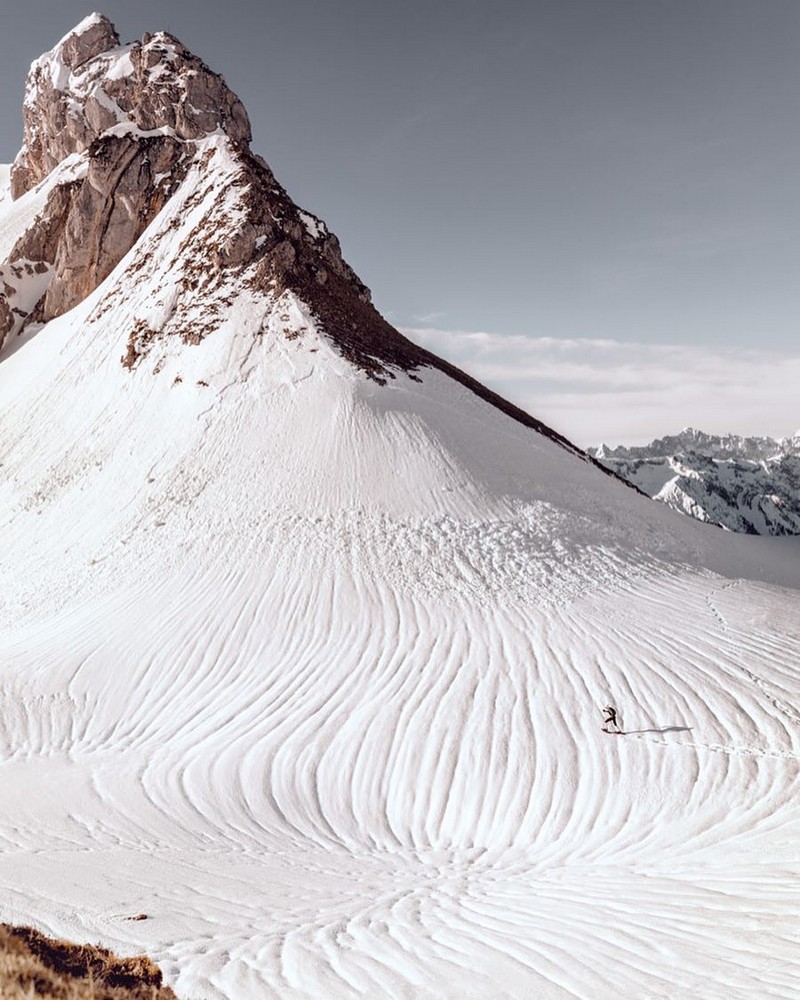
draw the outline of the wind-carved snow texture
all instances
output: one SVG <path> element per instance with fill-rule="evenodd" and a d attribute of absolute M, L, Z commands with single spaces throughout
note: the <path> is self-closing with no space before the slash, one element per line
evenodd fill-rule
<path fill-rule="evenodd" d="M 267 169 L 215 132 L 199 138 L 162 208 L 108 275 L 69 311 L 14 338 L 0 362 L 0 528 L 3 536 L 0 625 L 0 920 L 34 923 L 48 932 L 151 955 L 182 997 L 235 1000 L 369 998 L 476 1000 L 795 997 L 799 970 L 797 942 L 800 562 L 795 540 L 736 536 L 679 517 L 613 478 L 458 373 L 386 332 L 319 221 L 300 216 L 282 193 L 281 239 L 268 225 L 263 185 L 254 211 L 246 193 Z M 0 233 L 13 246 L 37 225 L 24 199 L 46 205 L 59 165 L 25 196 L 1 202 Z M 303 297 L 311 263 L 333 276 L 333 298 Z M 626 735 L 603 734 L 601 708 L 615 704 Z"/>
<path fill-rule="evenodd" d="M 644 447 L 608 447 L 604 445 L 589 451 L 599 462 L 649 495 L 681 512 L 730 530 L 752 534 L 800 535 L 800 433 L 779 440 L 766 437 L 713 436 L 688 428 L 679 435 L 661 438 Z"/>

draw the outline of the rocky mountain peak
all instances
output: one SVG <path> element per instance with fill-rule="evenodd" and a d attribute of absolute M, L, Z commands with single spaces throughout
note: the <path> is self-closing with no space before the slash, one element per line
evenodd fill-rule
<path fill-rule="evenodd" d="M 36 62 L 42 62 L 55 55 L 70 69 L 76 69 L 94 57 L 119 45 L 120 41 L 118 34 L 113 24 L 105 15 L 95 12 L 84 19 L 63 38 L 53 50 Z"/>
<path fill-rule="evenodd" d="M 146 366 L 157 376 L 159 345 L 176 339 L 193 346 L 223 327 L 233 308 L 248 316 L 247 334 L 257 338 L 273 321 L 289 340 L 302 336 L 305 325 L 282 319 L 290 299 L 346 360 L 381 384 L 401 370 L 412 375 L 423 368 L 437 368 L 515 419 L 577 452 L 568 441 L 462 372 L 414 344 L 392 327 L 372 305 L 370 292 L 343 259 L 337 239 L 319 218 L 297 207 L 263 161 L 250 150 L 250 124 L 244 106 L 223 80 L 170 34 L 160 32 L 123 46 L 111 21 L 94 13 L 31 65 L 24 107 L 24 144 L 12 167 L 12 197 L 26 205 L 22 215 L 32 219 L 0 265 L 0 349 L 14 336 L 55 319 L 85 300 L 116 272 L 86 322 L 99 322 L 120 300 L 148 302 L 147 307 L 124 309 L 122 363 L 132 371 Z"/>
<path fill-rule="evenodd" d="M 34 61 L 28 75 L 23 109 L 24 143 L 11 168 L 10 191 L 16 201 L 27 195 L 38 203 L 35 219 L 0 263 L 0 346 L 32 324 L 45 323 L 72 309 L 98 287 L 136 243 L 180 187 L 193 164 L 210 153 L 204 146 L 215 135 L 230 151 L 229 160 L 240 166 L 249 159 L 250 123 L 243 105 L 222 79 L 175 38 L 164 32 L 144 35 L 141 40 L 122 46 L 114 25 L 102 14 L 92 14 L 81 22 L 52 49 Z M 265 165 L 266 184 L 275 184 Z"/>
<path fill-rule="evenodd" d="M 141 41 L 122 47 L 116 28 L 104 15 L 94 14 L 84 20 L 47 53 L 33 63 L 27 81 L 24 105 L 24 144 L 12 167 L 11 184 L 12 197 L 17 198 L 41 182 L 56 166 L 72 154 L 85 152 L 96 139 L 113 129 L 117 135 L 135 131 L 160 133 L 181 140 L 196 140 L 219 129 L 236 142 L 247 143 L 251 137 L 249 120 L 244 107 L 222 79 L 167 32 L 144 36 Z"/>

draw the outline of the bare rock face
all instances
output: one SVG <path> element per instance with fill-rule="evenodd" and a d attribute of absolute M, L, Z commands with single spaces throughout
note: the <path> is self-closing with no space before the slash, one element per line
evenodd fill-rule
<path fill-rule="evenodd" d="M 11 169 L 11 193 L 16 199 L 40 182 L 59 163 L 71 153 L 85 149 L 94 135 L 85 114 L 77 113 L 73 105 L 70 84 L 72 78 L 83 79 L 88 86 L 95 76 L 85 65 L 100 54 L 119 45 L 119 38 L 113 25 L 103 16 L 93 15 L 78 26 L 51 51 L 34 62 L 28 76 L 23 114 L 24 124 L 24 144 Z"/>
<path fill-rule="evenodd" d="M 127 116 L 143 131 L 168 128 L 180 139 L 195 140 L 219 129 L 236 143 L 247 144 L 251 139 L 250 122 L 243 105 L 227 86 L 223 78 L 213 72 L 176 39 L 167 33 L 159 33 L 131 46 L 129 56 L 133 70 L 132 79 L 121 78 L 108 81 L 107 91 Z"/>
<path fill-rule="evenodd" d="M 144 37 L 143 41 L 120 47 L 117 31 L 107 18 L 96 13 L 80 24 L 52 50 L 33 62 L 27 81 L 24 108 L 24 144 L 10 172 L 12 197 L 17 198 L 38 184 L 69 155 L 86 151 L 93 141 L 109 129 L 121 126 L 142 131 L 169 130 L 177 139 L 196 140 L 219 128 L 236 142 L 250 142 L 250 124 L 244 107 L 222 79 L 166 32 Z"/>
<path fill-rule="evenodd" d="M 24 144 L 11 170 L 11 197 L 18 198 L 47 179 L 68 157 L 84 157 L 88 163 L 81 179 L 55 185 L 35 226 L 15 246 L 1 273 L 23 261 L 47 264 L 48 281 L 28 282 L 24 295 L 13 281 L 0 285 L 0 344 L 31 321 L 45 322 L 66 312 L 92 292 L 132 247 L 181 182 L 196 152 L 196 141 L 219 130 L 237 144 L 247 145 L 251 127 L 244 107 L 221 78 L 171 36 L 161 33 L 123 47 L 112 23 L 101 14 L 88 17 L 50 51 L 35 61 L 28 76 L 24 109 Z M 44 293 L 32 304 L 30 290 L 45 287 Z"/>
<path fill-rule="evenodd" d="M 96 140 L 90 148 L 89 167 L 86 179 L 73 196 L 58 244 L 54 262 L 55 273 L 45 297 L 43 316 L 44 321 L 62 314 L 80 302 L 99 285 L 140 237 L 149 223 L 166 202 L 171 186 L 157 183 L 159 175 L 174 176 L 180 172 L 184 151 L 181 143 L 170 136 L 138 137 L 108 134 Z"/>
<path fill-rule="evenodd" d="M 239 294 L 276 301 L 289 292 L 304 303 L 341 354 L 380 384 L 401 370 L 411 374 L 424 367 L 438 368 L 520 422 L 575 450 L 567 441 L 452 366 L 415 345 L 393 328 L 372 305 L 369 291 L 343 259 L 338 241 L 319 218 L 299 208 L 275 179 L 267 164 L 250 150 L 251 129 L 245 109 L 223 80 L 172 36 L 161 32 L 124 47 L 109 19 L 94 13 L 31 66 L 24 105 L 24 144 L 11 170 L 12 197 L 35 196 L 37 185 L 47 184 L 42 210 L 0 268 L 0 347 L 29 324 L 50 321 L 84 301 L 135 247 L 157 215 L 172 204 L 199 213 L 167 265 L 177 299 L 162 319 L 132 316 L 123 365 L 134 370 L 163 337 L 179 336 L 186 344 L 196 344 L 215 330 L 217 321 Z M 154 277 L 147 252 L 133 253 L 131 274 Z M 124 290 L 119 286 L 99 303 L 93 317 L 98 320 Z M 174 213 L 165 229 L 152 231 L 156 244 L 180 223 Z"/>

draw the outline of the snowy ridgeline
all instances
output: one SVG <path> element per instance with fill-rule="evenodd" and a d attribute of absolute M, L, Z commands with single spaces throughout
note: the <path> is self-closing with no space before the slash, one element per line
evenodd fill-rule
<path fill-rule="evenodd" d="M 732 531 L 763 535 L 800 535 L 800 431 L 783 439 L 764 437 L 718 436 L 687 428 L 679 434 L 658 439 L 646 446 L 609 448 L 605 445 L 589 450 L 601 463 L 635 485 L 647 494 L 681 512 Z"/>

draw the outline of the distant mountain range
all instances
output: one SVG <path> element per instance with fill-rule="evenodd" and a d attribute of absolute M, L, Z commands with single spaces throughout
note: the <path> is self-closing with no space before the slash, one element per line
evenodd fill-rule
<path fill-rule="evenodd" d="M 588 450 L 598 461 L 652 497 L 692 517 L 738 532 L 765 535 L 800 535 L 800 430 L 790 437 L 779 439 L 758 436 L 712 435 L 688 427 L 677 435 L 666 436 L 641 447 L 610 447 L 604 444 Z"/>

